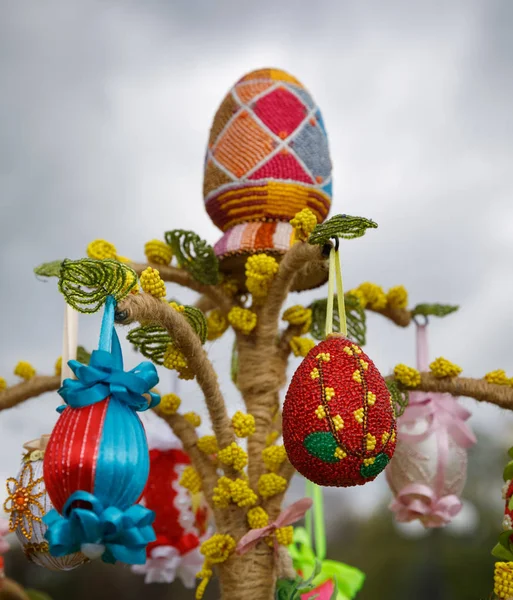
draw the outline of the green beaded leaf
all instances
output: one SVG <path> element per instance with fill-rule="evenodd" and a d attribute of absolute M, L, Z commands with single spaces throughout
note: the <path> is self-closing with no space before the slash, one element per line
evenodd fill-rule
<path fill-rule="evenodd" d="M 389 461 L 388 455 L 384 453 L 379 453 L 375 458 L 374 464 L 366 465 L 362 464 L 360 470 L 360 474 L 365 478 L 375 477 L 376 476 L 385 469 Z"/>
<path fill-rule="evenodd" d="M 128 333 L 127 338 L 142 355 L 158 365 L 163 365 L 165 353 L 169 345 L 173 341 L 167 330 L 160 326 L 156 325 L 139 326 L 133 329 Z"/>
<path fill-rule="evenodd" d="M 409 391 L 401 386 L 401 388 L 398 383 L 395 379 L 387 379 L 386 382 L 387 387 L 391 395 L 394 406 L 396 418 L 401 416 L 408 405 L 409 401 Z"/>
<path fill-rule="evenodd" d="M 88 365 L 90 361 L 91 355 L 84 347 L 80 346 L 78 346 L 77 351 L 77 356 L 76 360 L 81 363 L 87 365 Z"/>
<path fill-rule="evenodd" d="M 112 259 L 97 260 L 93 259 L 81 259 L 76 261 L 66 260 L 62 262 L 58 286 L 67 303 L 81 313 L 93 313 L 98 311 L 106 301 L 107 296 L 112 295 L 117 302 L 126 297 L 137 284 L 137 274 L 132 268 L 125 264 Z"/>
<path fill-rule="evenodd" d="M 349 338 L 360 346 L 364 346 L 366 342 L 366 315 L 365 311 L 361 306 L 357 298 L 348 294 L 344 300 L 345 304 L 347 329 Z M 310 329 L 310 333 L 315 340 L 325 340 L 325 330 L 327 307 L 327 299 L 322 299 L 313 302 L 309 307 L 312 311 L 312 324 Z M 338 306 L 335 298 L 334 304 L 333 323 L 333 332 L 340 332 L 340 322 L 338 312 Z"/>
<path fill-rule="evenodd" d="M 61 269 L 63 262 L 62 260 L 56 260 L 48 263 L 44 263 L 34 268 L 34 272 L 37 276 L 44 277 L 59 277 Z"/>
<path fill-rule="evenodd" d="M 412 311 L 413 316 L 419 315 L 424 316 L 430 316 L 443 317 L 448 315 L 458 310 L 459 306 L 455 305 L 433 304 L 418 304 Z"/>
<path fill-rule="evenodd" d="M 342 214 L 334 216 L 324 223 L 318 224 L 310 235 L 308 241 L 310 244 L 323 245 L 329 242 L 330 239 L 335 237 L 345 239 L 354 239 L 363 236 L 368 228 L 377 228 L 378 224 L 369 219 Z"/>
<path fill-rule="evenodd" d="M 176 257 L 179 265 L 186 270 L 198 281 L 204 284 L 215 285 L 220 281 L 219 266 L 219 262 L 212 247 L 195 233 L 191 231 L 179 230 L 173 230 L 165 233 L 165 240 L 171 246 Z"/>
<path fill-rule="evenodd" d="M 336 463 L 340 460 L 335 456 L 335 452 L 338 446 L 337 442 L 334 436 L 331 432 L 314 432 L 305 437 L 303 444 L 308 452 L 308 453 L 324 462 L 331 463 Z"/>
<path fill-rule="evenodd" d="M 187 320 L 193 329 L 200 339 L 202 344 L 206 342 L 208 330 L 206 318 L 204 314 L 200 309 L 190 306 L 185 306 L 184 315 Z"/>

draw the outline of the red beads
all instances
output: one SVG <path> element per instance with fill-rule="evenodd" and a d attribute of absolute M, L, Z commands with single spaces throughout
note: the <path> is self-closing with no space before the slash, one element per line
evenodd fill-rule
<path fill-rule="evenodd" d="M 392 398 L 384 380 L 373 363 L 356 344 L 339 335 L 333 335 L 312 349 L 295 372 L 288 390 L 283 409 L 283 436 L 285 448 L 291 464 L 305 477 L 318 485 L 329 486 L 346 486 L 361 485 L 372 480 L 385 468 L 394 452 L 396 440 L 396 420 Z"/>

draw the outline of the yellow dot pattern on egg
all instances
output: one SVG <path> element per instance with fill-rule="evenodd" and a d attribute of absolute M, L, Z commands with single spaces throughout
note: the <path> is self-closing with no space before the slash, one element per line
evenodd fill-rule
<path fill-rule="evenodd" d="M 383 445 L 387 443 L 390 438 L 390 433 L 386 431 L 382 433 L 382 443 Z"/>
<path fill-rule="evenodd" d="M 343 350 L 347 355 L 352 356 L 354 355 L 354 353 L 352 349 L 350 347 L 346 346 L 343 349 Z"/>
<path fill-rule="evenodd" d="M 353 412 L 355 419 L 358 423 L 363 423 L 364 417 L 364 411 L 363 407 L 360 408 L 356 410 Z"/>
<path fill-rule="evenodd" d="M 326 418 L 326 413 L 323 405 L 319 405 L 316 410 L 315 413 L 318 418 L 318 419 L 322 419 Z"/>
<path fill-rule="evenodd" d="M 335 392 L 334 388 L 330 387 L 326 387 L 324 391 L 325 391 L 326 402 L 327 400 L 328 402 L 335 396 Z"/>
<path fill-rule="evenodd" d="M 376 443 L 376 439 L 371 433 L 367 433 L 366 438 L 366 447 L 368 451 L 371 451 L 375 449 Z"/>
<path fill-rule="evenodd" d="M 367 392 L 367 402 L 369 406 L 373 406 L 375 404 L 376 400 L 376 395 L 372 392 L 368 391 L 370 392 Z"/>
<path fill-rule="evenodd" d="M 375 460 L 375 457 L 371 457 L 363 460 L 364 465 L 367 466 L 374 464 Z"/>
<path fill-rule="evenodd" d="M 351 347 L 353 351 L 357 354 L 362 354 L 362 349 L 357 346 L 353 344 L 352 343 Z"/>
<path fill-rule="evenodd" d="M 334 455 L 336 458 L 341 459 L 345 458 L 347 455 L 347 454 L 342 448 L 338 447 L 335 450 Z"/>
<path fill-rule="evenodd" d="M 360 363 L 360 365 L 365 371 L 368 370 L 368 362 L 361 360 Z"/>
<path fill-rule="evenodd" d="M 313 380 L 318 379 L 320 375 L 317 367 L 316 367 L 311 371 L 310 375 Z"/>
<path fill-rule="evenodd" d="M 330 353 L 319 353 L 316 357 L 317 360 L 321 360 L 324 362 L 329 362 L 330 360 Z"/>
<path fill-rule="evenodd" d="M 361 374 L 359 370 L 355 370 L 353 373 L 352 379 L 358 383 L 362 383 L 362 379 Z"/>
<path fill-rule="evenodd" d="M 337 415 L 333 417 L 332 421 L 336 431 L 338 431 L 344 427 L 344 422 L 341 416 L 339 415 Z"/>

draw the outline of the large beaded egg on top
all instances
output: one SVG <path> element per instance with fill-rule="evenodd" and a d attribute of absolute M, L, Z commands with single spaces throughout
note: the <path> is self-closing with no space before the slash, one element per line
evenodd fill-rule
<path fill-rule="evenodd" d="M 312 349 L 297 369 L 289 386 L 283 408 L 283 441 L 289 460 L 299 473 L 317 485 L 345 487 L 364 484 L 374 479 L 386 466 L 393 455 L 396 442 L 396 424 L 395 411 L 390 393 L 383 378 L 367 355 L 355 344 L 341 335 L 332 335 Z"/>
<path fill-rule="evenodd" d="M 332 195 L 332 169 L 326 132 L 322 116 L 310 94 L 298 80 L 284 71 L 269 68 L 254 71 L 241 78 L 226 95 L 213 120 L 206 154 L 203 191 L 206 209 L 213 222 L 225 233 L 214 247 L 223 271 L 236 271 L 240 258 L 252 253 L 263 252 L 280 255 L 286 252 L 294 242 L 294 232 L 289 222 L 301 209 L 308 208 L 314 212 L 319 223 L 325 220 L 330 208 Z M 323 284 L 327 279 L 324 271 L 304 281 L 298 289 L 306 289 Z"/>
<path fill-rule="evenodd" d="M 75 553 L 61 557 L 54 557 L 49 552 L 48 543 L 45 538 L 47 527 L 41 520 L 53 507 L 46 490 L 43 478 L 43 466 L 44 450 L 30 450 L 24 455 L 21 470 L 16 478 L 8 478 L 7 483 L 8 498 L 3 508 L 10 514 L 10 529 L 15 532 L 28 559 L 36 564 L 51 570 L 71 570 L 87 562 L 87 558 L 82 553 Z"/>

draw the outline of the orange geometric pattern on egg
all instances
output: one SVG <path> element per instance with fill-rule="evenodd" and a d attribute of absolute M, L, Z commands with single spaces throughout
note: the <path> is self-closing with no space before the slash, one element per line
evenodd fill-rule
<path fill-rule="evenodd" d="M 360 485 L 372 480 L 385 468 L 394 452 L 396 426 L 394 409 L 390 401 L 390 393 L 383 378 L 371 360 L 358 346 L 342 336 L 332 336 L 313 348 L 298 368 L 292 379 L 283 408 L 283 432 L 284 444 L 290 461 L 299 472 L 319 485 L 332 486 L 345 486 Z"/>

